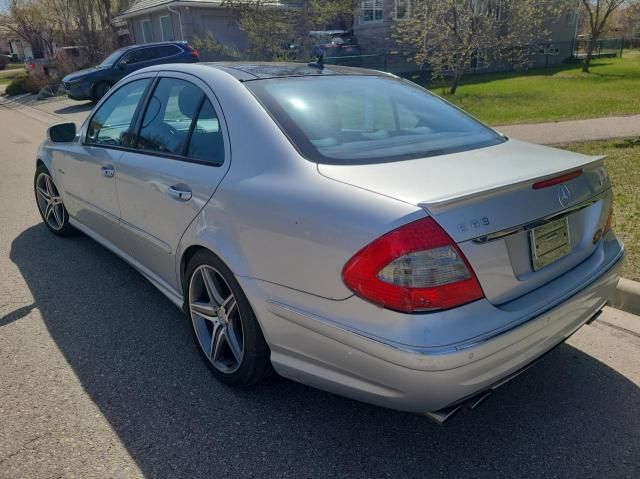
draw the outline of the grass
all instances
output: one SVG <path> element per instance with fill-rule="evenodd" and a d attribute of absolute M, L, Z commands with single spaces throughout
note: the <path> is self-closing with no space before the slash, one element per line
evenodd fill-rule
<path fill-rule="evenodd" d="M 575 64 L 517 74 L 512 73 L 472 76 L 460 87 L 455 95 L 448 95 L 446 88 L 439 87 L 432 90 L 489 124 L 500 125 L 601 117 L 606 116 L 640 114 L 640 50 L 626 50 L 621 58 L 595 59 L 590 74 L 581 73 L 581 65 Z"/>
<path fill-rule="evenodd" d="M 640 137 L 635 139 L 619 140 L 610 140 L 569 144 L 562 148 L 590 155 L 607 155 L 606 165 L 614 188 L 614 229 L 625 244 L 627 256 L 624 267 L 623 276 L 640 282 Z"/>
<path fill-rule="evenodd" d="M 25 72 L 24 68 L 22 69 L 10 69 L 0 70 L 0 81 L 5 80 L 9 81 L 18 75 Z"/>

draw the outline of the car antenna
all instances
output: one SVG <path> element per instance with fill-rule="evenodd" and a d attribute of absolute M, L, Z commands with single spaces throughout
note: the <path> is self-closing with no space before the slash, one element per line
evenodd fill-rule
<path fill-rule="evenodd" d="M 324 69 L 324 52 L 320 54 L 319 54 L 316 61 L 308 63 L 308 67 L 319 68 L 320 70 Z"/>

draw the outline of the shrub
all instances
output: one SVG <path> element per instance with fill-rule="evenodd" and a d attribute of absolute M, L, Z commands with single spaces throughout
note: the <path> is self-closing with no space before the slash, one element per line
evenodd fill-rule
<path fill-rule="evenodd" d="M 29 77 L 25 72 L 25 74 L 21 74 L 15 77 L 7 86 L 5 91 L 7 96 L 13 96 L 25 93 L 29 93 L 25 85 Z"/>
<path fill-rule="evenodd" d="M 43 88 L 50 85 L 52 83 L 52 79 L 47 76 L 39 74 L 32 74 L 30 75 L 25 73 L 16 76 L 6 88 L 6 92 L 7 96 L 13 96 L 26 93 L 38 93 Z"/>

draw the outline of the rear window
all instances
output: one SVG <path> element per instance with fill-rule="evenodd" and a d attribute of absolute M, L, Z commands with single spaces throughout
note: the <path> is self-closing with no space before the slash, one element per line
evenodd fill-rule
<path fill-rule="evenodd" d="M 499 144 L 506 140 L 492 130 L 441 99 L 412 83 L 398 79 L 372 76 L 310 76 L 312 77 L 278 78 L 245 82 L 246 86 L 253 92 L 303 156 L 315 162 L 329 164 L 365 164 L 395 161 L 460 152 Z"/>

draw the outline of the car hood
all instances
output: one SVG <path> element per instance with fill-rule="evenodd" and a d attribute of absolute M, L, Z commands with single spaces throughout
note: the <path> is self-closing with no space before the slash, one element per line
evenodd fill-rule
<path fill-rule="evenodd" d="M 67 75 L 63 78 L 63 82 L 70 82 L 81 79 L 90 75 L 94 73 L 105 69 L 106 67 L 97 66 L 85 69 L 74 72 Z"/>
<path fill-rule="evenodd" d="M 417 206 L 444 202 L 496 189 L 577 168 L 593 161 L 592 157 L 557 149 L 509 139 L 499 145 L 458 153 L 411 160 L 376 164 L 346 165 L 318 164 L 318 169 L 320 174 L 332 179 L 391 197 Z"/>

